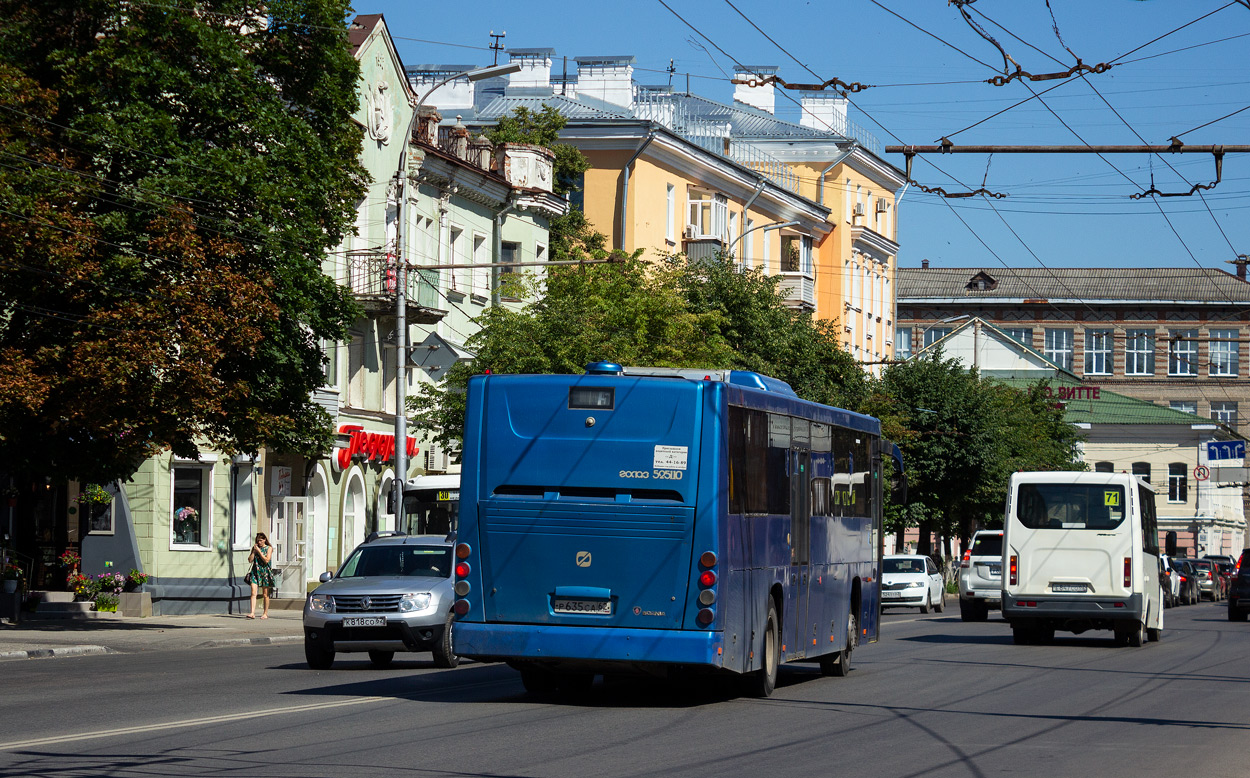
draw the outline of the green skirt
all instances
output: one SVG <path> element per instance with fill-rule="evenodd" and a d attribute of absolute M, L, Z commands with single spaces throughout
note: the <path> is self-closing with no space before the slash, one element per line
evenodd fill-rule
<path fill-rule="evenodd" d="M 246 575 L 244 581 L 249 584 L 254 584 L 261 588 L 271 588 L 275 586 L 274 578 L 272 568 L 268 565 L 254 564 Z"/>

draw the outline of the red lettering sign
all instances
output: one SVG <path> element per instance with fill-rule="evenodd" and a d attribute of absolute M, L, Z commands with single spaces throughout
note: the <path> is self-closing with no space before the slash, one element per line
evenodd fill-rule
<path fill-rule="evenodd" d="M 349 467 L 353 458 L 360 456 L 369 461 L 381 462 L 394 460 L 395 450 L 395 436 L 390 434 L 366 432 L 360 425 L 340 425 L 339 433 L 351 434 L 348 446 L 337 449 L 333 458 L 340 470 Z M 408 456 L 413 458 L 419 451 L 415 438 L 407 435 L 405 448 Z"/>

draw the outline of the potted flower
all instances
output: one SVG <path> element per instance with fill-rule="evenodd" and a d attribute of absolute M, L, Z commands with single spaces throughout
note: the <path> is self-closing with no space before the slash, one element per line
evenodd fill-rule
<path fill-rule="evenodd" d="M 175 534 L 179 542 L 193 542 L 195 523 L 198 517 L 198 510 L 193 507 L 185 506 L 177 510 L 174 515 L 177 520 L 175 527 Z"/>
<path fill-rule="evenodd" d="M 113 494 L 109 492 L 102 486 L 98 484 L 86 484 L 81 489 L 77 499 L 80 504 L 89 505 L 105 505 L 111 503 L 113 499 Z"/>
<path fill-rule="evenodd" d="M 132 568 L 127 576 L 124 591 L 131 592 L 138 590 L 142 586 L 150 579 L 150 575 Z"/>
<path fill-rule="evenodd" d="M 66 549 L 58 558 L 58 563 L 62 566 L 72 569 L 77 568 L 81 561 L 81 557 L 72 549 Z"/>
<path fill-rule="evenodd" d="M 3 592 L 10 594 L 16 592 L 20 583 L 24 577 L 24 572 L 16 563 L 10 562 L 4 565 L 3 569 L 0 569 L 0 579 L 3 583 Z"/>

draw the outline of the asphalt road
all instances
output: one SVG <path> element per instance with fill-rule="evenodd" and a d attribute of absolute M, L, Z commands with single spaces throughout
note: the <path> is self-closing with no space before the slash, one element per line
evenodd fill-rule
<path fill-rule="evenodd" d="M 814 665 L 784 666 L 775 695 L 765 701 L 739 697 L 717 685 L 600 680 L 585 701 L 540 699 L 525 694 L 516 673 L 504 666 L 467 664 L 456 670 L 435 670 L 424 654 L 377 672 L 363 659 L 341 658 L 330 672 L 308 671 L 298 644 L 89 656 L 6 663 L 0 670 L 0 776 L 375 776 L 670 776 L 674 775 L 1061 776 L 1238 776 L 1250 772 L 1250 624 L 1228 622 L 1221 605 L 1205 604 L 1167 611 L 1163 641 L 1138 649 L 1113 647 L 1109 632 L 1058 637 L 1054 646 L 1014 646 L 1004 622 L 962 623 L 955 614 L 887 614 L 883 641 L 858 649 L 850 678 L 822 678 Z"/>

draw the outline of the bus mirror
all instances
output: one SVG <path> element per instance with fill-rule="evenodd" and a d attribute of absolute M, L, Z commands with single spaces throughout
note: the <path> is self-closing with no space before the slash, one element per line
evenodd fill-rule
<path fill-rule="evenodd" d="M 896 471 L 892 479 L 891 488 L 891 500 L 894 505 L 905 505 L 907 500 L 907 480 L 904 472 Z"/>
<path fill-rule="evenodd" d="M 1178 543 L 1177 531 L 1168 531 L 1165 535 L 1165 552 L 1170 558 L 1175 557 Z"/>

